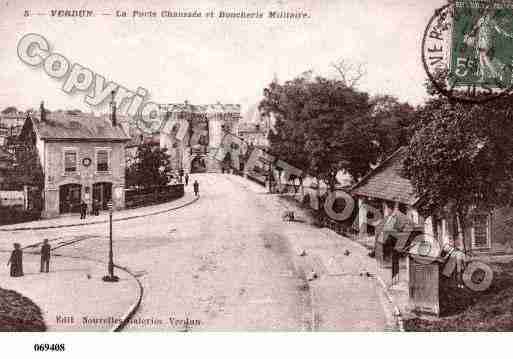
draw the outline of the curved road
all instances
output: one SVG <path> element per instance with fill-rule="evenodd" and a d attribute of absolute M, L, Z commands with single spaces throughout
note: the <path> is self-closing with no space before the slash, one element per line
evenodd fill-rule
<path fill-rule="evenodd" d="M 172 212 L 121 222 L 114 224 L 115 261 L 138 275 L 145 290 L 141 308 L 125 330 L 309 330 L 312 326 L 312 306 L 310 294 L 293 265 L 294 253 L 286 227 L 293 225 L 282 221 L 279 208 L 272 198 L 253 191 L 253 185 L 244 185 L 241 179 L 227 175 L 204 174 L 192 176 L 191 182 L 198 178 L 200 185 L 201 200 L 193 204 Z M 355 330 L 354 322 L 364 306 L 374 322 L 373 329 L 385 330 L 385 315 L 374 284 L 361 285 L 353 278 L 348 278 L 351 296 L 340 301 L 341 320 L 332 329 Z M 105 259 L 107 255 L 106 225 L 102 224 L 59 230 L 34 231 L 18 235 L 53 238 L 60 236 L 85 239 L 57 250 L 63 254 Z M 352 320 L 344 322 L 344 315 Z"/>

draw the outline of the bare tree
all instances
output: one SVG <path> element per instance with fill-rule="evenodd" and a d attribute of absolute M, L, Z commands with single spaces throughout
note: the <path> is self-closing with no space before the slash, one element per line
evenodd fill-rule
<path fill-rule="evenodd" d="M 342 81 L 347 87 L 352 88 L 356 87 L 362 78 L 367 75 L 367 71 L 364 63 L 353 63 L 345 59 L 341 58 L 336 61 L 331 63 L 331 65 L 340 76 Z"/>

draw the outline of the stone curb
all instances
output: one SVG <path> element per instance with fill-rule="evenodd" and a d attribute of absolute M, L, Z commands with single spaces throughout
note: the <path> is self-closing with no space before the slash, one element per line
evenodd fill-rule
<path fill-rule="evenodd" d="M 138 295 L 136 300 L 122 318 L 121 322 L 114 327 L 109 330 L 112 332 L 117 332 L 122 331 L 128 322 L 138 310 L 142 301 L 142 298 L 144 293 L 144 289 L 139 279 L 129 270 L 125 267 L 114 264 L 114 267 L 119 269 L 123 271 L 133 278 L 136 282 L 138 287 Z M 106 265 L 107 263 L 103 261 L 94 259 L 75 256 L 68 256 L 59 254 L 58 257 L 78 259 L 84 261 L 94 262 L 98 264 L 102 264 Z"/>
<path fill-rule="evenodd" d="M 382 278 L 377 274 L 376 273 L 376 278 L 378 282 L 379 282 L 386 297 L 389 302 L 392 306 L 394 311 L 394 316 L 396 319 L 396 325 L 397 325 L 400 332 L 405 332 L 404 325 L 404 321 L 400 310 L 398 306 L 396 305 L 392 295 L 391 295 L 389 290 Z"/>
<path fill-rule="evenodd" d="M 22 231 L 31 230 L 40 230 L 61 228 L 65 228 L 91 225 L 108 223 L 108 220 L 100 220 L 98 221 L 83 223 L 66 224 L 49 226 L 30 227 L 26 227 L 4 228 L 0 228 L 0 232 Z M 113 222 L 119 222 L 139 218 L 160 214 L 168 212 L 188 206 L 199 200 L 200 195 L 189 202 L 176 207 L 170 208 L 163 210 L 147 213 L 138 215 L 134 215 L 122 218 L 114 219 L 113 218 Z"/>
<path fill-rule="evenodd" d="M 130 320 L 135 314 L 139 308 L 143 298 L 144 290 L 142 284 L 138 278 L 129 270 L 125 267 L 117 265 L 113 266 L 125 272 L 131 276 L 136 282 L 138 286 L 139 292 L 138 297 L 123 317 L 120 323 L 115 327 L 110 330 L 113 332 L 119 332 L 123 330 Z"/>
<path fill-rule="evenodd" d="M 399 308 L 396 304 L 388 288 L 383 280 L 376 271 L 375 276 L 380 285 L 385 296 L 393 308 L 393 315 L 396 321 L 396 325 L 400 332 L 405 332 L 404 325 L 404 320 L 402 316 L 401 312 Z M 315 331 L 316 327 L 315 299 L 312 286 L 309 284 L 310 299 L 312 308 L 311 317 L 311 322 L 312 330 Z M 348 238 L 353 242 L 357 244 L 367 250 L 369 249 L 363 244 L 357 241 Z M 282 202 L 278 202 L 281 207 L 288 209 Z M 324 227 L 328 230 L 332 231 L 330 228 Z M 294 265 L 296 268 L 296 262 L 294 259 Z M 334 233 L 339 234 L 334 231 Z"/>
<path fill-rule="evenodd" d="M 378 273 L 377 270 L 375 274 L 376 279 L 380 285 L 384 294 L 389 302 L 393 308 L 393 314 L 396 320 L 396 324 L 400 332 L 405 332 L 404 325 L 404 320 L 401 312 L 394 300 L 384 281 Z M 364 244 L 350 238 L 347 238 L 365 249 L 368 250 L 368 249 Z M 333 232 L 338 235 L 341 235 L 334 231 L 329 228 L 325 227 L 327 229 Z"/>

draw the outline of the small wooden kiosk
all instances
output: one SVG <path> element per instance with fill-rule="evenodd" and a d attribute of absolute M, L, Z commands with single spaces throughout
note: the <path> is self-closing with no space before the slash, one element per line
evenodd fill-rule
<path fill-rule="evenodd" d="M 409 251 L 408 255 L 409 277 L 409 300 L 412 311 L 422 314 L 440 316 L 447 312 L 457 293 L 452 291 L 458 291 L 457 280 L 457 275 L 445 276 L 443 273 L 445 264 L 451 254 L 450 252 L 444 252 L 434 253 L 439 257 L 433 257 L 429 246 L 424 242 L 418 242 Z"/>
<path fill-rule="evenodd" d="M 440 278 L 441 272 L 440 267 L 441 263 L 438 259 L 421 256 L 417 254 L 409 254 L 408 258 L 409 274 L 409 297 L 411 309 L 415 312 L 439 316 L 441 311 L 440 294 Z"/>

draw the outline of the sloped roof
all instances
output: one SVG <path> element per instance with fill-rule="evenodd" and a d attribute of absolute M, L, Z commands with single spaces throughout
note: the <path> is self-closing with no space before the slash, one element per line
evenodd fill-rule
<path fill-rule="evenodd" d="M 353 195 L 382 199 L 412 205 L 418 201 L 418 197 L 414 188 L 410 181 L 401 174 L 403 166 L 403 162 L 406 156 L 406 147 L 401 147 L 367 175 L 351 189 Z"/>
<path fill-rule="evenodd" d="M 33 116 L 31 117 L 37 133 L 40 138 L 44 140 L 88 140 L 111 141 L 128 141 L 130 139 L 119 124 L 114 127 L 108 119 L 87 114 L 72 115 L 64 113 L 48 113 L 45 121 L 41 121 L 39 117 Z"/>

